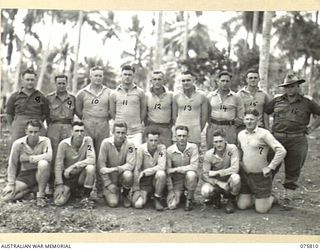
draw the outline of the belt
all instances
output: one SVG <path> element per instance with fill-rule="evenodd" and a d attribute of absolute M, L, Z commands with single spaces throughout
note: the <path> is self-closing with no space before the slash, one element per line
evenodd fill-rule
<path fill-rule="evenodd" d="M 169 127 L 170 125 L 170 123 L 159 123 L 153 122 L 148 120 L 148 122 L 147 120 L 148 126 L 154 126 L 152 125 L 156 126 L 165 127 Z"/>
<path fill-rule="evenodd" d="M 52 124 L 71 124 L 72 123 L 72 119 L 59 119 L 51 121 Z"/>
<path fill-rule="evenodd" d="M 227 120 L 223 121 L 219 121 L 212 118 L 210 118 L 210 121 L 215 124 L 220 125 L 234 125 L 235 123 L 235 121 L 233 120 L 225 121 Z"/>
<path fill-rule="evenodd" d="M 286 133 L 273 132 L 273 135 L 276 137 L 283 137 L 287 138 L 298 137 L 305 136 L 305 133 L 296 133 L 292 134 Z"/>

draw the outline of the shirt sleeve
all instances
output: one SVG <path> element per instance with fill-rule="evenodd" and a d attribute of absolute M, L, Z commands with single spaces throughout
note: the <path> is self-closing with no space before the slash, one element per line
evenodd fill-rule
<path fill-rule="evenodd" d="M 127 153 L 126 158 L 126 163 L 120 166 L 117 167 L 120 168 L 122 172 L 125 171 L 133 171 L 136 159 L 136 152 L 135 148 L 133 144 L 131 145 L 132 144 L 128 145 Z"/>
<path fill-rule="evenodd" d="M 171 176 L 168 172 L 168 170 L 172 168 L 172 164 L 171 153 L 167 151 L 167 160 L 166 158 L 167 164 L 167 187 L 169 191 L 173 189 L 173 185 Z"/>
<path fill-rule="evenodd" d="M 83 91 L 80 90 L 76 96 L 75 108 L 76 114 L 80 119 L 82 119 L 83 113 Z"/>
<path fill-rule="evenodd" d="M 156 171 L 154 172 L 161 170 L 163 170 L 164 171 L 166 167 L 166 147 L 164 145 L 160 145 L 159 150 L 159 155 L 158 159 L 157 164 L 153 169 Z"/>
<path fill-rule="evenodd" d="M 14 116 L 15 114 L 15 110 L 14 105 L 16 97 L 15 93 L 11 95 L 8 99 L 6 106 L 6 113 L 9 115 Z"/>
<path fill-rule="evenodd" d="M 272 148 L 275 153 L 275 154 L 271 162 L 270 162 L 268 167 L 274 170 L 275 170 L 278 165 L 280 165 L 281 161 L 285 158 L 286 154 L 286 150 L 285 149 L 278 140 L 276 140 L 274 136 L 268 131 L 267 131 L 264 137 L 265 142 Z"/>
<path fill-rule="evenodd" d="M 235 95 L 235 96 L 237 100 L 237 118 L 240 123 L 243 123 L 244 113 L 244 104 L 242 100 L 239 95 Z"/>
<path fill-rule="evenodd" d="M 269 103 L 265 105 L 264 112 L 268 114 L 269 115 L 273 113 L 274 112 L 274 108 L 275 100 L 277 99 L 274 99 L 276 98 L 272 99 Z"/>
<path fill-rule="evenodd" d="M 13 144 L 9 158 L 8 170 L 8 183 L 11 184 L 15 184 L 17 172 L 19 165 L 20 146 L 21 145 L 20 142 L 17 141 L 13 143 Z"/>
<path fill-rule="evenodd" d="M 230 154 L 231 154 L 230 159 L 230 167 L 223 169 L 218 172 L 220 172 L 220 176 L 227 176 L 236 173 L 240 172 L 239 171 L 239 154 L 238 150 L 236 146 L 232 147 L 231 147 L 229 152 L 227 153 Z"/>
<path fill-rule="evenodd" d="M 60 142 L 58 146 L 58 148 L 56 156 L 54 171 L 55 175 L 55 182 L 58 186 L 58 184 L 63 184 L 63 175 L 64 167 L 65 151 L 67 150 L 65 146 L 67 145 L 63 142 Z"/>
<path fill-rule="evenodd" d="M 135 190 L 139 190 L 139 175 L 140 175 L 143 162 L 143 151 L 144 151 L 142 147 L 140 147 L 137 151 L 136 158 L 136 162 L 133 173 L 134 173 L 134 178 L 133 189 Z"/>
<path fill-rule="evenodd" d="M 311 110 L 312 114 L 320 115 L 320 105 L 319 105 L 315 102 L 311 100 L 310 103 Z"/>
<path fill-rule="evenodd" d="M 99 171 L 103 168 L 107 168 L 108 152 L 108 142 L 105 140 L 103 140 L 101 144 L 99 153 L 98 158 L 98 167 Z M 109 174 L 103 174 L 105 175 L 101 175 L 101 177 L 103 181 L 104 186 L 106 187 L 112 183 L 111 179 L 110 178 Z"/>
<path fill-rule="evenodd" d="M 96 156 L 93 144 L 93 141 L 91 137 L 86 137 L 85 149 L 83 150 L 86 150 L 86 158 L 84 160 L 77 162 L 77 166 L 78 165 L 81 167 L 86 167 L 88 165 L 96 165 Z"/>
<path fill-rule="evenodd" d="M 110 112 L 110 116 L 111 114 L 112 119 L 115 119 L 116 115 L 116 92 L 114 91 L 112 91 L 110 95 L 109 104 Z"/>
<path fill-rule="evenodd" d="M 40 161 L 41 160 L 45 160 L 49 162 L 53 161 L 52 160 L 52 149 L 51 142 L 49 138 L 45 138 L 45 140 L 41 143 L 43 143 L 42 152 L 42 154 L 38 155 L 31 155 L 32 162 L 36 163 Z"/>
<path fill-rule="evenodd" d="M 198 148 L 195 144 L 190 147 L 191 151 L 190 163 L 191 164 L 179 167 L 179 168 L 185 172 L 189 171 L 193 171 L 197 172 L 198 171 L 199 159 L 199 155 Z"/>
<path fill-rule="evenodd" d="M 215 183 L 213 179 L 214 178 L 209 177 L 209 172 L 211 169 L 210 157 L 210 153 L 211 152 L 207 151 L 204 157 L 204 158 L 202 169 L 203 168 L 202 178 L 204 182 L 209 183 L 212 185 L 215 185 Z"/>
<path fill-rule="evenodd" d="M 43 95 L 42 96 L 44 104 L 43 102 L 42 112 L 43 110 L 42 118 L 43 120 L 47 120 L 50 116 L 49 100 Z"/>

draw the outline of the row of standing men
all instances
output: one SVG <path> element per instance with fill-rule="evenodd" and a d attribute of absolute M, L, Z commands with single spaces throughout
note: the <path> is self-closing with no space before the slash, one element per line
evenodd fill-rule
<path fill-rule="evenodd" d="M 103 68 L 95 67 L 90 70 L 90 84 L 78 92 L 76 97 L 66 92 L 67 76 L 55 76 L 57 91 L 45 97 L 38 91 L 34 89 L 36 74 L 31 71 L 26 71 L 22 74 L 23 88 L 10 97 L 7 104 L 7 113 L 9 124 L 12 124 L 12 141 L 24 135 L 26 122 L 31 119 L 46 119 L 48 126 L 47 136 L 51 139 L 54 157 L 56 155 L 59 142 L 71 135 L 71 124 L 75 113 L 82 119 L 86 132 L 93 140 L 95 150 L 99 153 L 102 140 L 109 137 L 109 117 L 113 118 L 117 122 L 127 122 L 127 138 L 137 148 L 142 144 L 143 126 L 156 126 L 160 132 L 160 139 L 168 148 L 172 143 L 172 126 L 188 125 L 189 142 L 201 145 L 201 132 L 208 122 L 206 134 L 208 150 L 212 147 L 212 140 L 214 131 L 219 128 L 223 128 L 226 133 L 226 142 L 236 145 L 238 132 L 244 128 L 242 121 L 244 111 L 253 106 L 258 112 L 258 126 L 269 129 L 269 120 L 267 114 L 274 113 L 273 135 L 284 145 L 288 152 L 285 161 L 285 175 L 284 188 L 291 190 L 297 189 L 297 181 L 307 153 L 307 141 L 305 135 L 313 130 L 320 124 L 316 122 L 307 128 L 311 114 L 320 114 L 319 105 L 299 94 L 299 86 L 304 80 L 299 79 L 294 75 L 288 75 L 281 87 L 284 87 L 286 93 L 271 100 L 265 92 L 258 87 L 259 73 L 254 70 L 248 70 L 246 77 L 248 85 L 236 93 L 230 90 L 231 74 L 223 71 L 218 76 L 218 89 L 206 95 L 196 90 L 194 86 L 195 77 L 188 71 L 181 73 L 180 80 L 182 87 L 182 92 L 174 95 L 164 88 L 165 81 L 163 71 L 153 71 L 151 79 L 151 91 L 146 94 L 134 84 L 135 69 L 130 66 L 123 66 L 121 73 L 121 83 L 116 90 L 112 91 L 103 85 Z"/>

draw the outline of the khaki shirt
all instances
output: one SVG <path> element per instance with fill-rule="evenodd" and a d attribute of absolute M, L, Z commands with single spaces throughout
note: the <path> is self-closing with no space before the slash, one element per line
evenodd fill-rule
<path fill-rule="evenodd" d="M 136 152 L 134 144 L 125 140 L 120 149 L 120 151 L 118 151 L 114 143 L 114 137 L 110 137 L 103 140 L 101 144 L 98 160 L 98 167 L 100 171 L 103 168 L 119 167 L 123 171 L 133 171 L 135 165 L 136 159 Z M 112 183 L 107 173 L 106 175 L 103 176 L 105 187 Z"/>
<path fill-rule="evenodd" d="M 75 112 L 75 96 L 69 93 L 67 93 L 66 98 L 62 99 L 58 96 L 56 92 L 50 93 L 47 97 L 49 104 L 50 116 L 49 114 L 50 120 L 51 121 L 53 121 L 61 119 L 68 119 L 73 120 Z"/>
<path fill-rule="evenodd" d="M 27 136 L 18 139 L 13 143 L 9 159 L 8 174 L 8 184 L 15 184 L 16 178 L 19 168 L 21 172 L 29 170 L 37 169 L 37 165 L 40 160 L 45 160 L 51 163 L 52 157 L 52 150 L 51 143 L 49 138 L 43 136 L 39 136 L 38 142 L 33 149 L 27 143 Z M 29 161 L 25 162 L 20 160 L 22 155 L 29 156 Z"/>
<path fill-rule="evenodd" d="M 216 177 L 210 177 L 209 175 L 209 171 L 213 170 L 214 171 L 218 171 L 220 176 L 222 177 L 224 176 L 228 176 L 235 173 L 238 173 L 239 169 L 239 157 L 238 148 L 233 144 L 226 144 L 226 147 L 223 156 L 221 157 L 215 153 L 215 148 L 213 148 L 209 150 L 205 153 L 203 165 L 203 179 L 204 181 L 212 184 L 213 185 L 215 184 L 213 180 Z"/>
<path fill-rule="evenodd" d="M 274 170 L 279 165 L 286 155 L 286 151 L 284 147 L 274 137 L 268 130 L 258 127 L 251 133 L 245 129 L 239 132 L 238 136 L 239 148 L 242 152 L 242 156 L 243 168 L 247 173 L 261 173 L 264 167 L 268 167 Z M 275 153 L 274 157 L 270 163 L 268 163 L 267 157 L 270 147 Z"/>
<path fill-rule="evenodd" d="M 95 165 L 96 159 L 96 155 L 94 149 L 92 138 L 88 136 L 85 136 L 81 145 L 77 152 L 71 143 L 72 137 L 67 138 L 63 140 L 59 143 L 56 157 L 55 166 L 55 180 L 56 184 L 63 184 L 63 173 L 65 169 L 76 163 L 81 167 L 85 167 L 88 165 Z"/>
<path fill-rule="evenodd" d="M 320 115 L 320 106 L 313 101 L 299 94 L 296 102 L 290 103 L 286 94 L 275 98 L 266 106 L 265 111 L 268 115 L 273 113 L 274 120 L 272 129 L 274 132 L 291 134 L 300 133 L 305 133 L 307 130 L 307 126 L 309 123 L 311 114 Z"/>
<path fill-rule="evenodd" d="M 22 89 L 18 91 L 13 93 L 8 99 L 7 103 L 6 112 L 9 115 L 13 116 L 23 115 L 28 116 L 35 119 L 41 119 L 43 120 L 47 118 L 49 114 L 49 108 L 48 101 L 45 97 L 40 91 L 36 90 L 29 96 L 24 92 L 22 87 Z"/>

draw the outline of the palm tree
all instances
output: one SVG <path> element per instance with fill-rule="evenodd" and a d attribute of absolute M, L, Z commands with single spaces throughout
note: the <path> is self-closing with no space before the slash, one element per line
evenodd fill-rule
<path fill-rule="evenodd" d="M 264 14 L 263 24 L 262 37 L 263 39 L 260 51 L 259 71 L 261 80 L 260 81 L 261 87 L 267 91 L 268 93 L 269 91 L 268 73 L 269 65 L 270 44 L 271 37 L 272 19 L 275 14 L 275 12 L 271 11 L 266 11 Z"/>

